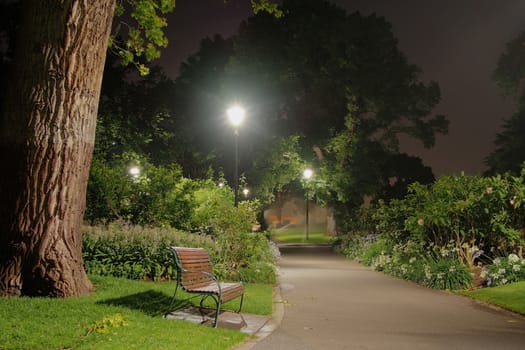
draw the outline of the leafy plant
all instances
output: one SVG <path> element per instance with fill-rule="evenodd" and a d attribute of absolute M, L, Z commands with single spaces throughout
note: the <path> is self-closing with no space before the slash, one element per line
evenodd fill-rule
<path fill-rule="evenodd" d="M 129 324 L 124 315 L 118 313 L 116 314 L 105 316 L 100 320 L 98 320 L 92 325 L 88 327 L 87 334 L 94 332 L 104 334 L 109 333 L 113 328 L 117 328 L 123 326 L 128 326 Z"/>
<path fill-rule="evenodd" d="M 224 274 L 219 277 L 229 277 L 222 271 L 232 267 L 241 269 L 246 282 L 274 283 L 276 279 L 275 256 L 265 236 L 261 234 L 244 232 L 214 239 L 210 236 L 179 231 L 167 228 L 150 228 L 119 223 L 113 223 L 107 226 L 92 226 L 84 228 L 83 243 L 83 256 L 85 268 L 88 273 L 106 276 L 124 277 L 129 279 L 156 280 L 174 279 L 176 275 L 173 259 L 166 247 L 173 245 L 193 247 L 202 247 L 208 250 L 213 263 L 218 268 L 217 272 Z"/>
<path fill-rule="evenodd" d="M 99 222 L 107 223 L 118 219 L 128 221 L 133 224 L 167 226 L 182 228 L 188 227 L 194 204 L 191 196 L 197 183 L 182 177 L 181 169 L 176 166 L 166 167 L 152 165 L 146 158 L 133 153 L 125 153 L 109 161 L 95 158 L 92 165 L 87 197 L 87 205 L 85 217 L 91 224 Z M 134 167 L 138 173 L 132 175 L 128 172 Z"/>
<path fill-rule="evenodd" d="M 509 175 L 488 177 L 467 176 L 463 175 L 442 177 L 432 185 L 411 184 L 409 193 L 404 199 L 387 202 L 378 201 L 377 205 L 359 213 L 360 217 L 355 222 L 366 218 L 375 225 L 374 229 L 358 226 L 349 234 L 339 239 L 339 249 L 349 256 L 372 266 L 376 269 L 400 277 L 409 279 L 433 288 L 455 289 L 470 287 L 475 277 L 477 282 L 479 277 L 487 279 L 492 286 L 525 279 L 521 255 L 525 229 L 523 203 L 525 196 L 525 177 L 523 172 L 519 177 Z M 481 276 L 477 276 L 483 264 L 488 264 Z M 510 258 L 494 258 L 503 254 Z"/>
<path fill-rule="evenodd" d="M 442 257 L 438 255 L 430 255 L 427 259 L 424 265 L 424 277 L 421 281 L 423 285 L 436 289 L 458 290 L 463 289 L 470 288 L 472 284 L 472 275 L 470 271 L 466 266 L 462 264 L 456 259 L 452 257 Z"/>
<path fill-rule="evenodd" d="M 106 276 L 124 277 L 131 279 L 148 279 L 152 280 L 167 279 L 172 279 L 176 277 L 172 258 L 166 248 L 171 245 L 193 246 L 204 247 L 210 251 L 214 252 L 214 244 L 210 237 L 196 235 L 165 228 L 151 228 L 136 226 L 116 222 L 106 226 L 89 226 L 84 228 L 83 243 L 83 257 L 85 267 L 88 273 Z"/>
<path fill-rule="evenodd" d="M 507 284 L 520 281 L 525 281 L 525 259 L 524 259 L 516 254 L 509 254 L 508 257 L 498 257 L 492 260 L 492 264 L 488 265 L 482 273 L 482 276 L 487 279 L 487 285 L 492 286 L 504 285 Z"/>
<path fill-rule="evenodd" d="M 496 176 L 487 178 L 461 175 L 455 176 L 441 177 L 433 186 L 412 185 L 411 192 L 405 199 L 413 211 L 406 211 L 405 229 L 413 239 L 438 246 L 446 246 L 453 242 L 464 263 L 472 265 L 473 261 L 469 261 L 468 250 L 475 246 L 479 249 L 483 249 L 486 254 L 490 252 L 491 248 L 509 252 L 524 239 L 521 232 L 524 226 L 523 219 L 524 215 L 521 201 L 525 196 L 525 187 L 523 177 L 504 176 Z"/>

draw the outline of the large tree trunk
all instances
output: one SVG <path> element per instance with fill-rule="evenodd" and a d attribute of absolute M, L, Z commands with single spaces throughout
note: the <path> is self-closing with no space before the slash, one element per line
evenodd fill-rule
<path fill-rule="evenodd" d="M 83 268 L 82 251 L 82 225 L 88 176 L 94 143 L 96 120 L 105 57 L 114 9 L 114 0 L 30 0 L 23 2 L 23 17 L 8 94 L 1 121 L 0 138 L 0 199 L 0 295 L 7 296 L 27 295 L 36 296 L 40 295 L 64 297 L 88 293 L 92 287 Z"/>

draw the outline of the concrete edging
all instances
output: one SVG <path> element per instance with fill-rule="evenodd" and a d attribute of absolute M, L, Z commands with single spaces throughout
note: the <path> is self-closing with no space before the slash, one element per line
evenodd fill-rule
<path fill-rule="evenodd" d="M 284 302 L 282 298 L 281 291 L 279 280 L 277 284 L 274 288 L 273 293 L 273 310 L 271 318 L 251 337 L 247 340 L 239 345 L 232 348 L 232 350 L 249 350 L 262 340 L 274 332 L 278 328 L 281 323 L 284 316 Z"/>

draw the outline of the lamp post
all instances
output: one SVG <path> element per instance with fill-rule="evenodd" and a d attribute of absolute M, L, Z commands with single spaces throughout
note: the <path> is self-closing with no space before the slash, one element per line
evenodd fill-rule
<path fill-rule="evenodd" d="M 234 204 L 236 208 L 238 205 L 238 189 L 239 185 L 238 166 L 239 161 L 238 156 L 238 129 L 244 120 L 245 112 L 243 108 L 237 105 L 230 107 L 227 111 L 228 118 L 230 122 L 234 128 L 235 150 L 234 179 Z"/>
<path fill-rule="evenodd" d="M 305 185 L 306 195 L 306 206 L 305 229 L 306 239 L 308 242 L 309 236 L 309 208 L 308 187 L 308 183 L 309 179 L 313 176 L 313 171 L 308 168 L 303 171 L 303 177 L 306 183 Z"/>

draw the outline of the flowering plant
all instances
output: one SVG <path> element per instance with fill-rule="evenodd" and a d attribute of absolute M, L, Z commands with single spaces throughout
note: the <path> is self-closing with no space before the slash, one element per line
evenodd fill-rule
<path fill-rule="evenodd" d="M 500 257 L 493 259 L 493 263 L 484 268 L 482 272 L 482 277 L 487 279 L 487 286 L 496 286 L 525 280 L 525 259 L 515 254 L 511 254 L 506 257 Z"/>

